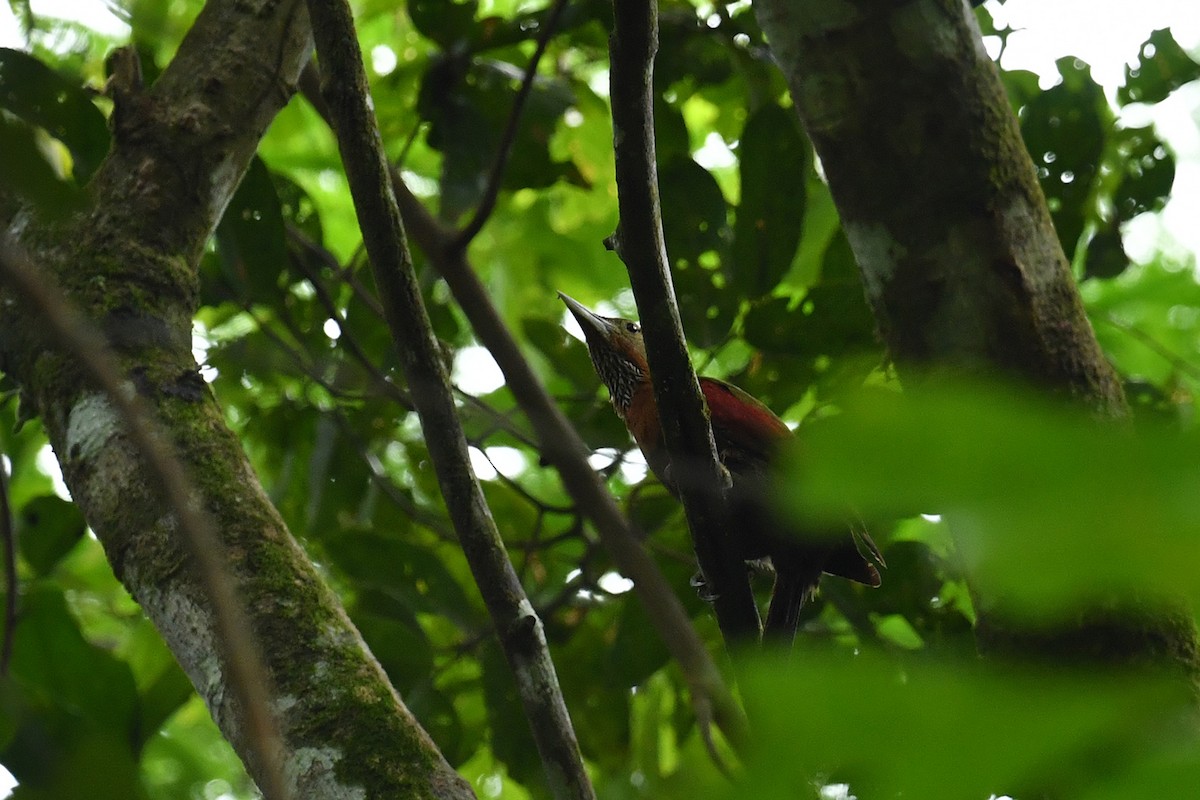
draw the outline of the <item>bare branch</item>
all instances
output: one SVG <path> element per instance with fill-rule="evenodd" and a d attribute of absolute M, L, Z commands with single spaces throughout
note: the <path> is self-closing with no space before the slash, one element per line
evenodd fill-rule
<path fill-rule="evenodd" d="M 626 264 L 644 332 L 653 388 L 675 482 L 682 499 L 700 567 L 715 596 L 713 606 L 726 641 L 757 641 L 761 631 L 758 613 L 742 561 L 728 533 L 731 523 L 724 498 L 729 476 L 718 457 L 701 390 L 689 358 L 676 303 L 661 224 L 653 126 L 652 73 L 658 33 L 657 9 L 654 0 L 614 0 L 614 30 L 610 40 L 611 88 L 620 224 L 614 239 L 618 254 Z"/>
<path fill-rule="evenodd" d="M 391 185 L 388 166 L 370 103 L 364 67 L 348 3 L 308 0 L 319 55 L 328 71 L 322 89 L 334 117 L 338 143 L 375 280 L 446 502 L 467 559 L 491 615 L 522 700 L 553 793 L 557 798 L 591 800 L 594 796 L 549 654 L 542 624 L 522 589 L 470 466 L 467 447 L 442 359 L 425 309 Z"/>
<path fill-rule="evenodd" d="M 451 250 L 465 249 L 481 230 L 493 211 L 497 200 L 525 106 L 534 84 L 539 63 L 546 49 L 568 0 L 557 0 L 545 17 L 535 51 L 528 66 L 521 86 L 517 94 L 502 136 L 483 196 L 470 222 L 462 229 L 449 246 Z"/>

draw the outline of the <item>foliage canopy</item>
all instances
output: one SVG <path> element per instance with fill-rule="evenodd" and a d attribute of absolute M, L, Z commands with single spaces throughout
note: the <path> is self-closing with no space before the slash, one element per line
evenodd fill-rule
<path fill-rule="evenodd" d="M 1167 29 L 1152 33 L 1113 99 L 1066 53 L 1052 89 L 1022 71 L 1002 76 L 1099 339 L 1122 376 L 1134 413 L 1134 430 L 1105 429 L 1004 386 L 957 386 L 919 396 L 901 395 L 877 337 L 848 241 L 748 4 L 663 2 L 655 106 L 665 236 L 697 368 L 742 386 L 799 427 L 801 445 L 780 485 L 797 514 L 818 516 L 849 501 L 867 517 L 890 565 L 879 591 L 832 582 L 807 610 L 797 655 L 755 660 L 741 687 L 761 745 L 732 789 L 707 755 L 677 667 L 535 445 L 531 430 L 430 263 L 416 252 L 427 306 L 453 372 L 476 468 L 519 575 L 542 618 L 584 753 L 602 797 L 796 797 L 844 782 L 861 797 L 1026 797 L 1135 798 L 1189 795 L 1200 782 L 1199 740 L 1187 721 L 1191 702 L 1157 674 L 1056 674 L 977 662 L 969 574 L 1036 625 L 1070 617 L 1085 603 L 1132 596 L 1151 604 L 1191 603 L 1180 624 L 1192 625 L 1200 553 L 1195 389 L 1200 382 L 1200 291 L 1193 264 L 1162 257 L 1131 265 L 1121 242 L 1124 223 L 1162 208 L 1172 188 L 1176 158 L 1152 128 L 1121 124 L 1125 105 L 1158 103 L 1200 71 Z M 276 507 L 337 592 L 387 674 L 449 761 L 487 797 L 543 797 L 545 780 L 506 666 L 448 520 L 422 436 L 374 297 L 336 145 L 323 119 L 298 95 L 275 120 L 203 257 L 195 333 L 204 373 Z M 115 579 L 78 510 L 54 490 L 40 421 L 25 420 L 12 383 L 0 423 L 19 544 L 20 610 L 9 677 L 0 683 L 0 758 L 27 797 L 252 797 L 251 784 L 161 639 Z M 635 317 L 624 269 L 602 243 L 618 223 L 607 88 L 608 4 L 584 0 L 567 5 L 522 115 L 495 209 L 468 256 L 544 381 L 596 454 L 594 458 L 714 651 L 721 637 L 689 582 L 695 566 L 679 507 L 646 470 L 604 399 L 582 345 L 564 333 L 555 291 Z M 518 87 L 548 11 L 540 3 L 357 2 L 357 23 L 384 141 L 409 185 L 444 223 L 464 225 L 482 198 Z M 80 25 L 39 17 L 17 2 L 30 46 L 0 53 L 0 190 L 47 208 L 69 209 L 109 148 L 103 58 L 116 43 Z M 148 80 L 169 61 L 201 3 L 122 2 Z"/>

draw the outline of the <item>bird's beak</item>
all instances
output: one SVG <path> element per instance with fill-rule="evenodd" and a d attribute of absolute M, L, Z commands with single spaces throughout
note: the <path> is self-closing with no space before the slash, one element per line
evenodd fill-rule
<path fill-rule="evenodd" d="M 566 305 L 581 327 L 585 335 L 589 340 L 598 335 L 603 342 L 612 333 L 612 324 L 604 318 L 597 315 L 569 296 L 560 291 L 558 295 Z"/>

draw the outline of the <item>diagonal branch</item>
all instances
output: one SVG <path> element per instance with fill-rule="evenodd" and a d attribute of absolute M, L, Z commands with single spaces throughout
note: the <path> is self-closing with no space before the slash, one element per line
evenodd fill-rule
<path fill-rule="evenodd" d="M 370 101 L 362 59 L 348 2 L 308 1 L 319 56 L 328 70 L 322 89 L 334 118 L 339 147 L 385 315 L 407 379 L 446 503 L 475 580 L 482 594 L 514 678 L 555 798 L 589 800 L 595 797 L 563 699 L 540 620 L 525 595 L 470 466 L 466 441 L 456 412 L 448 377 L 425 309 L 391 185 L 389 171 Z"/>
<path fill-rule="evenodd" d="M 621 573 L 631 580 L 652 624 L 682 670 L 699 720 L 714 721 L 738 748 L 748 744 L 747 721 L 683 606 L 602 481 L 587 461 L 590 451 L 533 370 L 463 251 L 451 252 L 450 243 L 456 233 L 443 227 L 405 184 L 398 170 L 392 169 L 391 180 L 406 229 L 446 281 L 454 297 L 467 316 L 479 341 L 487 348 L 503 372 L 507 386 L 531 423 L 546 461 L 557 469 L 568 493 L 593 525 Z M 300 77 L 301 91 L 326 121 L 332 123 L 328 107 L 316 89 L 320 79 L 312 62 Z"/>
<path fill-rule="evenodd" d="M 528 66 L 521 86 L 516 96 L 500 142 L 484 194 L 471 220 L 456 236 L 450 246 L 451 250 L 465 249 L 483 227 L 494 209 L 516 137 L 522 115 L 536 78 L 538 65 L 546 50 L 568 0 L 557 0 L 544 19 L 542 30 L 539 35 L 535 51 Z"/>
<path fill-rule="evenodd" d="M 726 641 L 756 641 L 761 633 L 758 613 L 743 564 L 727 534 L 730 521 L 724 497 L 729 478 L 718 458 L 705 403 L 686 348 L 666 255 L 659 202 L 652 108 L 653 58 L 657 50 L 658 22 L 655 0 L 614 0 L 614 30 L 610 40 L 611 88 L 620 224 L 614 240 L 618 254 L 626 264 L 644 332 L 653 388 L 672 469 L 684 507 L 700 567 L 714 595 L 714 610 Z"/>

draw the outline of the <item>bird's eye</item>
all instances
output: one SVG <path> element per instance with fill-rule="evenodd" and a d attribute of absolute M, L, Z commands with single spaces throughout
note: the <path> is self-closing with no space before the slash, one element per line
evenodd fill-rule
<path fill-rule="evenodd" d="M 626 322 L 626 328 L 629 333 L 634 334 L 640 332 L 640 324 L 632 322 Z"/>

